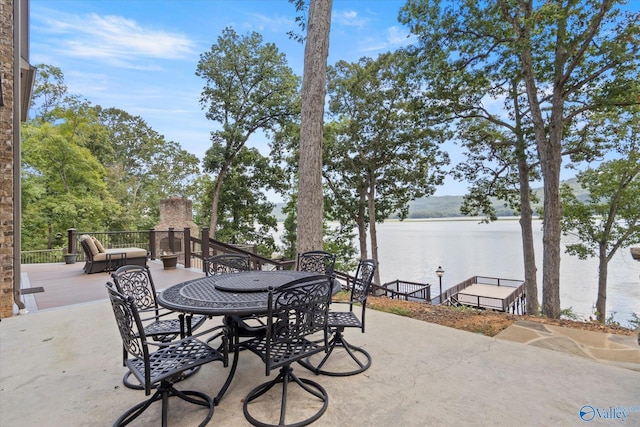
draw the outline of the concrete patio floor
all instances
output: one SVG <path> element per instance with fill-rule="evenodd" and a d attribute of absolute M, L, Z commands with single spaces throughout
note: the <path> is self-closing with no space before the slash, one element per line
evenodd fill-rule
<path fill-rule="evenodd" d="M 366 333 L 347 331 L 347 340 L 368 349 L 373 358 L 373 365 L 364 374 L 346 378 L 315 376 L 298 365 L 294 368 L 298 375 L 319 381 L 329 393 L 329 409 L 314 426 L 439 426 L 490 425 L 499 426 L 580 425 L 587 421 L 601 426 L 624 421 L 624 425 L 640 425 L 640 359 L 622 364 L 603 363 L 589 358 L 514 341 L 488 337 L 368 309 Z M 2 320 L 0 324 L 0 426 L 84 426 L 111 425 L 122 412 L 145 398 L 143 391 L 131 390 L 122 385 L 121 343 L 103 286 L 109 276 L 99 272 L 93 275 L 82 275 L 84 280 L 96 281 L 81 293 L 86 301 L 34 311 Z M 249 426 L 242 413 L 242 400 L 251 388 L 267 380 L 262 362 L 253 354 L 242 352 L 235 380 L 217 408 L 209 425 L 232 426 Z M 219 362 L 205 366 L 194 376 L 178 384 L 178 389 L 192 389 L 215 395 L 227 374 Z M 170 405 L 170 425 L 182 426 L 197 425 L 204 412 L 177 403 Z M 183 269 L 163 271 L 161 266 L 153 273 L 158 289 L 203 273 Z M 156 403 L 135 425 L 160 425 L 160 407 Z M 46 288 L 44 293 L 34 295 L 55 294 L 53 282 L 45 286 L 35 279 L 37 273 L 28 271 L 31 283 Z"/>

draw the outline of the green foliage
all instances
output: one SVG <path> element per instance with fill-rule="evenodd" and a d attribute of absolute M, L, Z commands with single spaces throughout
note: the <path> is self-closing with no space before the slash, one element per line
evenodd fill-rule
<path fill-rule="evenodd" d="M 36 79 L 33 90 L 30 110 L 35 114 L 36 120 L 45 121 L 50 121 L 52 117 L 52 112 L 63 103 L 67 93 L 67 87 L 64 83 L 64 76 L 61 69 L 57 67 L 45 64 L 38 64 L 37 67 Z"/>
<path fill-rule="evenodd" d="M 588 169 L 579 173 L 577 179 L 589 193 L 588 200 L 580 201 L 566 185 L 561 188 L 563 203 L 563 214 L 562 221 L 563 233 L 575 235 L 579 240 L 566 246 L 566 252 L 582 259 L 595 256 L 599 259 L 598 296 L 596 303 L 596 313 L 598 321 L 605 323 L 607 282 L 607 265 L 618 249 L 640 241 L 640 183 L 640 153 L 634 144 L 623 158 L 604 162 L 597 169 Z"/>
<path fill-rule="evenodd" d="M 297 198 L 297 194 L 292 194 L 290 198 L 282 208 L 282 213 L 286 215 L 283 222 L 284 230 L 281 239 L 284 244 L 283 252 L 283 256 L 289 259 L 295 259 L 297 252 L 296 242 L 297 240 L 297 221 L 296 216 Z"/>
<path fill-rule="evenodd" d="M 151 228 L 158 223 L 160 199 L 172 197 L 192 198 L 195 194 L 194 181 L 199 172 L 197 157 L 185 151 L 175 142 L 166 140 L 149 126 L 141 117 L 132 115 L 122 110 L 114 108 L 104 109 L 98 108 L 99 118 L 105 129 L 108 149 L 102 146 L 93 147 L 96 151 L 96 156 L 100 156 L 109 173 L 107 178 L 109 187 L 123 209 L 121 220 L 123 227 L 134 230 Z"/>
<path fill-rule="evenodd" d="M 579 320 L 579 316 L 575 313 L 572 306 L 570 307 L 561 309 L 560 312 L 560 318 L 565 319 L 572 320 L 576 321 Z"/>
<path fill-rule="evenodd" d="M 631 314 L 631 319 L 628 320 L 630 327 L 634 329 L 639 329 L 640 331 L 640 317 L 637 313 L 633 312 Z"/>
<path fill-rule="evenodd" d="M 96 230 L 112 226 L 119 213 L 119 207 L 108 191 L 104 181 L 105 169 L 87 149 L 71 141 L 63 135 L 60 128 L 47 123 L 37 126 L 31 123 L 23 126 L 22 151 L 22 168 L 23 190 L 22 196 L 23 245 L 25 250 L 56 247 L 63 244 L 66 230 L 70 228 L 89 230 Z"/>
<path fill-rule="evenodd" d="M 278 50 L 274 44 L 264 43 L 260 34 L 254 32 L 245 36 L 239 36 L 231 27 L 223 29 L 222 34 L 208 52 L 202 54 L 195 73 L 206 81 L 200 99 L 201 104 L 206 110 L 206 117 L 219 125 L 211 134 L 212 147 L 207 151 L 203 164 L 206 171 L 215 175 L 215 186 L 213 187 L 211 221 L 212 232 L 217 232 L 217 207 L 220 201 L 222 187 L 227 175 L 233 173 L 234 159 L 240 152 L 251 135 L 259 131 L 269 134 L 274 133 L 294 119 L 299 110 L 298 95 L 300 80 L 287 65 L 285 55 Z"/>
<path fill-rule="evenodd" d="M 323 249 L 326 251 L 336 255 L 336 260 L 335 269 L 344 272 L 354 271 L 357 267 L 359 258 L 356 253 L 356 249 L 353 245 L 355 235 L 350 227 L 346 227 L 338 226 L 334 228 L 325 224 L 324 230 Z"/>
<path fill-rule="evenodd" d="M 224 182 L 220 196 L 220 203 L 218 207 L 218 228 L 216 232 L 216 239 L 233 244 L 256 244 L 260 254 L 270 257 L 276 249 L 275 242 L 272 236 L 277 229 L 277 221 L 273 213 L 274 204 L 268 201 L 265 194 L 266 190 L 279 189 L 283 180 L 281 169 L 270 164 L 269 159 L 261 155 L 257 150 L 243 147 L 235 158 L 230 172 Z M 200 197 L 199 205 L 205 209 L 211 206 L 211 200 L 213 181 L 207 180 Z M 198 217 L 201 221 L 206 223 L 207 217 L 202 210 Z"/>
<path fill-rule="evenodd" d="M 575 234 L 581 241 L 567 246 L 567 252 L 582 259 L 603 255 L 609 260 L 618 248 L 640 241 L 640 197 L 640 156 L 637 151 L 632 151 L 626 158 L 604 162 L 596 169 L 589 169 L 579 173 L 577 179 L 589 193 L 588 201 L 579 201 L 568 186 L 562 186 L 563 208 L 563 229 L 565 234 Z"/>
<path fill-rule="evenodd" d="M 375 60 L 363 58 L 357 63 L 339 62 L 327 72 L 328 80 L 329 108 L 334 121 L 325 126 L 323 178 L 329 190 L 328 195 L 329 217 L 344 226 L 357 226 L 362 258 L 366 255 L 366 228 L 368 223 L 381 221 L 396 213 L 402 218 L 407 216 L 409 200 L 433 193 L 436 185 L 442 182 L 441 165 L 447 162 L 447 155 L 437 149 L 438 134 L 423 119 L 421 104 L 416 96 L 419 91 L 419 82 L 411 73 L 411 58 L 401 52 L 393 54 L 383 54 Z"/>

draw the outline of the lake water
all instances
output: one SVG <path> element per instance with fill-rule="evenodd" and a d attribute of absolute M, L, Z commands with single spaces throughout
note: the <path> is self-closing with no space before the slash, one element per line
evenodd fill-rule
<path fill-rule="evenodd" d="M 524 274 L 520 226 L 518 220 L 502 219 L 489 224 L 479 224 L 477 220 L 423 220 L 389 221 L 377 225 L 379 248 L 380 275 L 383 283 L 398 279 L 432 284 L 438 293 L 438 278 L 435 272 L 439 265 L 445 270 L 443 278 L 443 291 L 473 276 L 482 276 L 524 280 Z M 609 264 L 607 299 L 607 318 L 614 312 L 613 319 L 628 327 L 632 312 L 640 314 L 640 263 L 632 258 L 628 248 L 619 249 Z M 597 258 L 580 260 L 563 252 L 561 260 L 560 304 L 563 309 L 571 307 L 575 314 L 585 319 L 592 315 L 597 296 Z M 534 236 L 538 273 L 539 301 L 542 297 L 542 221 L 534 221 Z M 563 245 L 570 239 L 563 237 Z"/>

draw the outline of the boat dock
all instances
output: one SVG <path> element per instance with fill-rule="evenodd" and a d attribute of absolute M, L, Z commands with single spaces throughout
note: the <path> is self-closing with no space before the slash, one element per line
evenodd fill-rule
<path fill-rule="evenodd" d="M 441 296 L 443 304 L 468 306 L 480 309 L 486 309 L 517 314 L 526 314 L 526 304 L 525 285 L 524 281 L 519 280 L 495 278 L 479 276 L 475 276 L 455 286 L 444 291 Z"/>

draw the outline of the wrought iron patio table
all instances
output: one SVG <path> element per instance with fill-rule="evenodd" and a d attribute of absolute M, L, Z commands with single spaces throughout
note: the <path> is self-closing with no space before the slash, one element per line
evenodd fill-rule
<path fill-rule="evenodd" d="M 172 310 L 187 313 L 214 316 L 258 315 L 265 314 L 268 310 L 268 291 L 271 287 L 275 289 L 293 281 L 309 277 L 318 276 L 318 273 L 298 271 L 279 270 L 277 271 L 254 271 L 233 273 L 214 276 L 208 276 L 176 284 L 159 293 L 158 298 L 158 304 Z M 239 351 L 237 343 L 238 337 L 233 335 L 234 343 L 232 347 L 234 351 L 234 359 L 226 381 L 214 401 L 217 405 L 232 381 L 237 366 Z M 339 292 L 341 286 L 340 281 L 334 280 L 333 293 Z"/>

